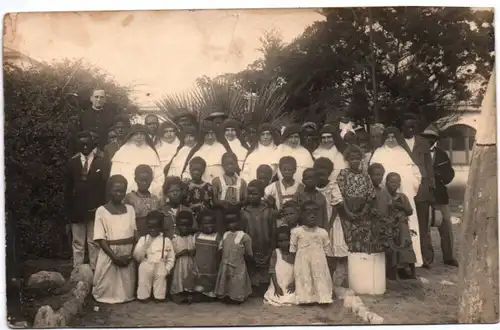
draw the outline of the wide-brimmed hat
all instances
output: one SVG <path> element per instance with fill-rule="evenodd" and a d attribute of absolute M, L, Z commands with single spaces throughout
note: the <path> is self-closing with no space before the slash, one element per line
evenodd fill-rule
<path fill-rule="evenodd" d="M 205 120 L 214 120 L 212 119 L 218 118 L 227 119 L 229 117 L 226 113 L 219 111 L 213 111 L 215 112 L 211 112 L 207 117 L 206 115 Z"/>
<path fill-rule="evenodd" d="M 425 129 L 421 134 L 421 135 L 426 136 L 439 138 L 440 137 L 439 130 L 433 125 L 431 125 Z"/>

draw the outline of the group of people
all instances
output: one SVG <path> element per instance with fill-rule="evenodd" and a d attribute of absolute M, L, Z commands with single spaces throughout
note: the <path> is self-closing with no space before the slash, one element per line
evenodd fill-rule
<path fill-rule="evenodd" d="M 251 295 L 262 296 L 266 303 L 277 306 L 295 304 L 332 303 L 334 286 L 348 286 L 347 256 L 358 253 L 385 253 L 388 279 L 415 279 L 415 267 L 429 268 L 434 258 L 430 234 L 430 213 L 433 208 L 442 211 L 444 220 L 440 228 L 444 262 L 457 267 L 453 254 L 453 241 L 446 187 L 455 174 L 446 153 L 438 148 L 439 132 L 431 127 L 419 135 L 417 117 L 405 114 L 401 129 L 375 124 L 368 129 L 357 127 L 348 117 L 319 128 L 315 122 L 281 128 L 268 123 L 244 129 L 241 123 L 221 112 L 213 113 L 199 124 L 195 116 L 186 114 L 160 124 L 156 115 L 147 115 L 144 125 L 131 125 L 127 117 L 119 116 L 110 121 L 102 109 L 105 91 L 95 90 L 91 98 L 94 107 L 83 115 L 74 138 L 77 153 L 69 160 L 66 202 L 73 239 L 74 266 L 84 263 L 87 250 L 88 261 L 94 272 L 93 296 L 98 302 L 119 303 L 135 299 L 164 301 L 167 295 L 176 303 L 219 300 L 229 303 L 242 303 Z M 101 137 L 106 130 L 107 140 Z"/>

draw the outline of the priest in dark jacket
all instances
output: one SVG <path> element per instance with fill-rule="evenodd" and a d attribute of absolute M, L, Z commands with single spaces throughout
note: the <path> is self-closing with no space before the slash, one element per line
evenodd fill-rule
<path fill-rule="evenodd" d="M 430 149 L 432 158 L 435 178 L 435 187 L 434 194 L 435 198 L 434 205 L 434 209 L 440 211 L 443 219 L 441 224 L 438 228 L 440 234 L 443 257 L 444 264 L 452 266 L 458 267 L 458 263 L 454 255 L 454 245 L 453 230 L 451 220 L 451 213 L 449 205 L 449 198 L 448 191 L 446 186 L 454 179 L 455 173 L 450 160 L 446 152 L 438 147 L 437 146 L 440 136 L 437 128 L 430 126 L 421 134 L 429 140 L 431 147 Z"/>

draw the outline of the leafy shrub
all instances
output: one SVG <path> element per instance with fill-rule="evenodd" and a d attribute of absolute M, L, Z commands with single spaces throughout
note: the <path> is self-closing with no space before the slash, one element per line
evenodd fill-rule
<path fill-rule="evenodd" d="M 137 110 L 129 100 L 130 87 L 118 85 L 102 71 L 87 64 L 65 60 L 61 62 L 37 65 L 22 69 L 11 64 L 4 63 L 5 164 L 6 188 L 6 214 L 7 240 L 10 253 L 15 252 L 18 258 L 39 257 L 53 257 L 61 243 L 64 224 L 63 205 L 66 164 L 70 156 L 68 148 L 71 120 L 87 107 L 92 90 L 98 86 L 108 92 L 109 107 L 116 107 L 126 113 Z M 71 97 L 66 95 L 74 93 Z"/>

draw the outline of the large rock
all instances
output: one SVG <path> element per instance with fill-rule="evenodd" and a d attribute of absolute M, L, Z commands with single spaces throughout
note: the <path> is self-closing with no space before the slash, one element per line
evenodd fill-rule
<path fill-rule="evenodd" d="M 33 324 L 33 328 L 49 328 L 64 327 L 67 325 L 65 320 L 63 316 L 59 313 L 55 312 L 50 306 L 42 306 L 38 311 L 35 317 Z"/>
<path fill-rule="evenodd" d="M 83 265 L 76 266 L 71 273 L 70 278 L 70 282 L 74 283 L 83 282 L 88 284 L 91 285 L 93 281 L 93 277 L 94 275 L 90 265 L 86 264 L 81 264 Z"/>
<path fill-rule="evenodd" d="M 63 287 L 66 282 L 63 276 L 57 272 L 41 271 L 31 275 L 28 280 L 25 290 L 37 294 L 43 294 L 50 293 L 54 291 Z"/>

